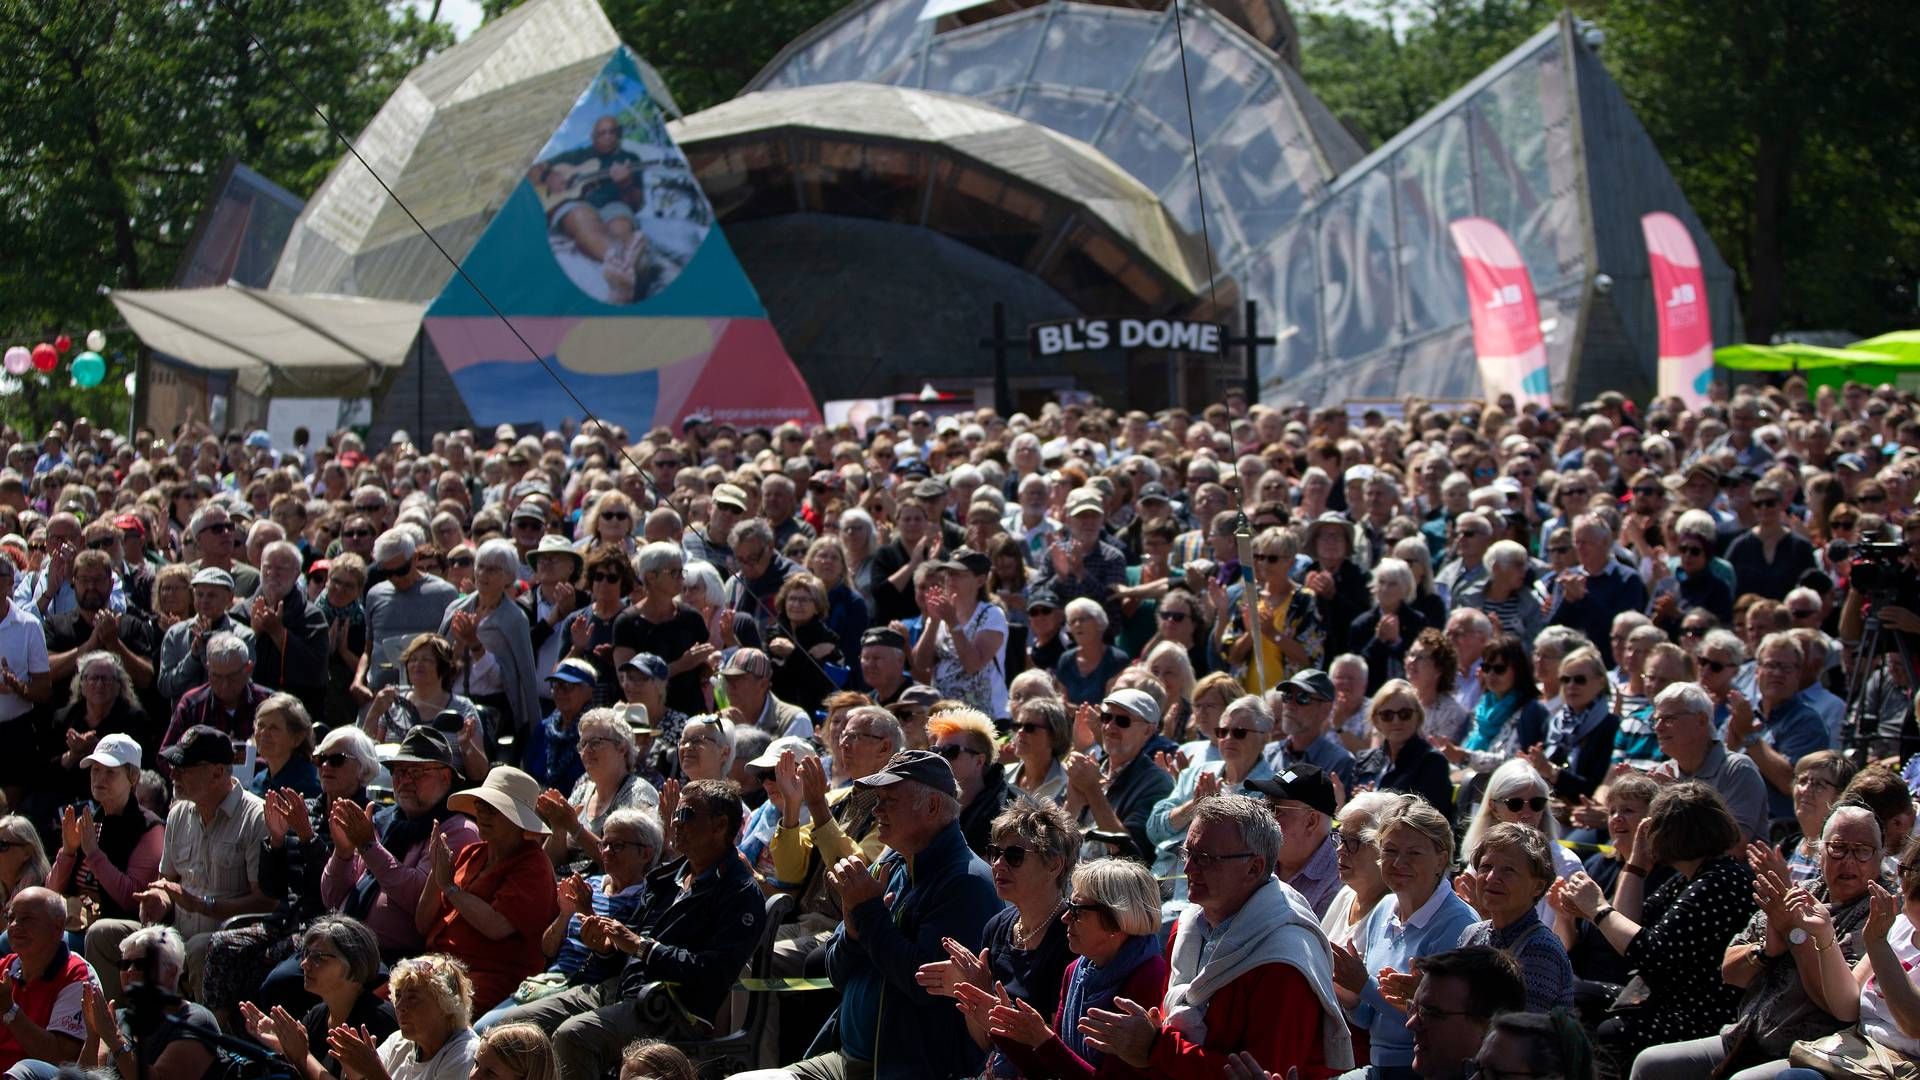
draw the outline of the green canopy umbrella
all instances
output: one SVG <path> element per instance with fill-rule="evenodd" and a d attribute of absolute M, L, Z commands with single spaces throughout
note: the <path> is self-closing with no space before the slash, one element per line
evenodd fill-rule
<path fill-rule="evenodd" d="M 1855 348 L 1841 349 L 1790 342 L 1777 345 L 1745 343 L 1726 346 L 1715 350 L 1715 364 L 1734 370 L 1773 372 L 1801 371 L 1880 364 L 1885 365 L 1900 365 L 1901 357 L 1892 354 Z"/>
<path fill-rule="evenodd" d="M 1910 363 L 1920 363 L 1920 329 L 1892 332 L 1853 343 L 1847 351 L 1869 351 L 1890 355 Z"/>

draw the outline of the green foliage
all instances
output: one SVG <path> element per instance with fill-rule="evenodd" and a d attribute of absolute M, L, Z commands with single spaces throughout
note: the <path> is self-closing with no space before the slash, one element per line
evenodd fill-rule
<path fill-rule="evenodd" d="M 222 162 L 234 156 L 304 198 L 322 181 L 341 150 L 299 94 L 304 89 L 348 133 L 358 132 L 409 69 L 433 49 L 451 43 L 449 31 L 377 0 L 7 0 L 0 7 L 0 53 L 9 59 L 8 77 L 0 82 L 0 170 L 0 345 L 45 340 L 61 330 L 78 338 L 89 328 L 117 321 L 105 294 L 108 289 L 162 287 L 170 283 Z M 64 369 L 43 388 L 30 378 L 22 393 L 0 400 L 0 418 L 29 423 L 83 409 L 112 416 L 97 400 L 117 400 L 124 417 L 123 369 L 114 369 L 99 389 L 83 392 L 65 385 Z M 285 67 L 277 68 L 253 48 L 249 27 Z"/>
<path fill-rule="evenodd" d="M 602 6 L 623 41 L 659 71 L 679 106 L 690 114 L 732 98 L 786 44 L 842 6 L 841 0 L 601 0 Z M 521 0 L 484 0 L 483 8 L 489 19 L 518 6 Z"/>
<path fill-rule="evenodd" d="M 1400 0 L 1357 0 L 1336 10 L 1314 4 L 1296 4 L 1296 20 L 1301 41 L 1301 72 L 1317 95 L 1367 145 L 1377 145 L 1393 136 L 1545 25 L 1559 12 L 1559 4 L 1542 0 L 1431 0 L 1413 5 Z"/>

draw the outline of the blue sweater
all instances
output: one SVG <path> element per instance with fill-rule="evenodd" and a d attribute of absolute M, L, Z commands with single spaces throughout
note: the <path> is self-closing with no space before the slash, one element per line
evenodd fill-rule
<path fill-rule="evenodd" d="M 1450 882 L 1443 878 L 1431 896 L 1405 925 L 1397 918 L 1394 897 L 1389 894 L 1365 919 L 1353 942 L 1362 949 L 1368 976 L 1358 1004 L 1348 1014 L 1352 1024 L 1370 1031 L 1372 1066 L 1410 1066 L 1413 1058 L 1413 1039 L 1406 1026 L 1407 1014 L 1388 1003 L 1381 993 L 1374 974 L 1384 967 L 1401 972 L 1411 972 L 1414 959 L 1455 949 L 1465 930 L 1478 920 L 1474 911 L 1453 892 Z"/>

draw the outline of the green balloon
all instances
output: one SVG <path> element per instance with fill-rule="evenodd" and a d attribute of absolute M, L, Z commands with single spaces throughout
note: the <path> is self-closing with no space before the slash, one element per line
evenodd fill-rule
<path fill-rule="evenodd" d="M 79 387 L 90 388 L 98 385 L 104 380 L 106 373 L 106 362 L 97 352 L 87 351 L 76 356 L 70 366 L 72 379 Z"/>

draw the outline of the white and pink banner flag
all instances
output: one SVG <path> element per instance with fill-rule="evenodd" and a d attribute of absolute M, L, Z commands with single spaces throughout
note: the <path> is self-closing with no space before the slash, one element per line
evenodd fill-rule
<path fill-rule="evenodd" d="M 1703 270 L 1696 246 L 1684 223 L 1667 212 L 1651 212 L 1642 218 L 1658 324 L 1658 392 L 1662 397 L 1679 396 L 1690 409 L 1706 405 L 1713 371 L 1713 345 Z"/>
<path fill-rule="evenodd" d="M 1450 231 L 1462 259 L 1468 291 L 1476 354 L 1484 391 L 1489 401 L 1503 393 L 1511 393 L 1517 403 L 1551 404 L 1551 386 L 1536 296 L 1528 271 L 1509 235 L 1497 224 L 1484 218 L 1463 218 L 1450 223 Z"/>

